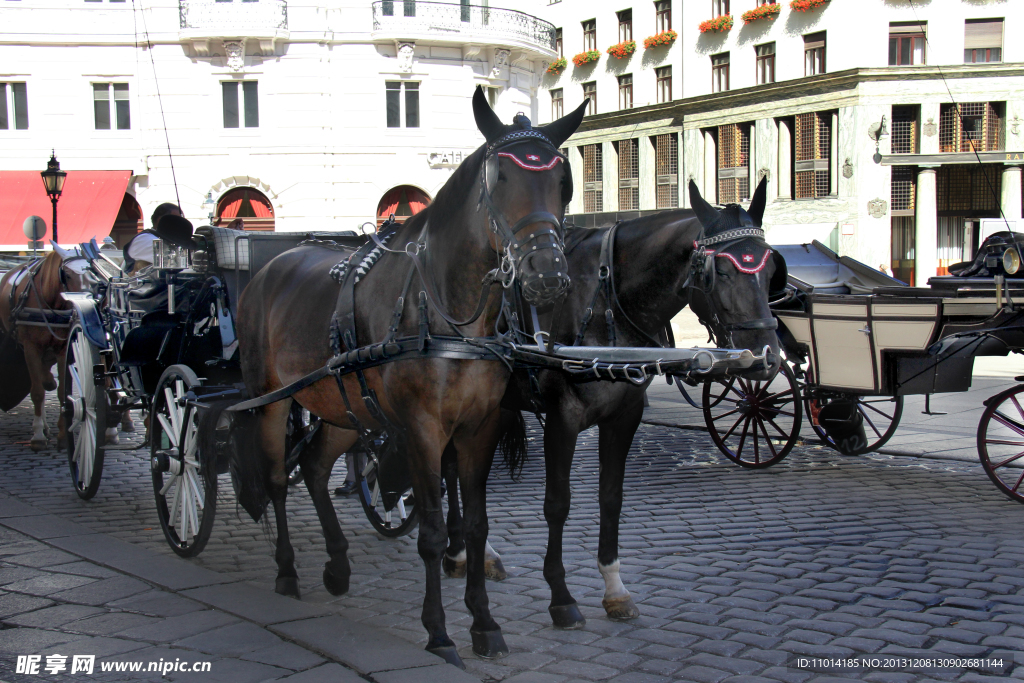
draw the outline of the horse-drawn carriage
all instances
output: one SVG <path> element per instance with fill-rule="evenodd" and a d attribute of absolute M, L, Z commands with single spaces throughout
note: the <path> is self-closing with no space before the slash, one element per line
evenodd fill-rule
<path fill-rule="evenodd" d="M 929 278 L 929 288 L 911 287 L 848 257 L 840 257 L 819 242 L 773 247 L 784 256 L 788 267 L 788 290 L 771 305 L 779 325 L 780 341 L 790 366 L 768 391 L 741 379 L 706 383 L 702 408 L 712 437 L 727 456 L 744 466 L 765 467 L 780 461 L 789 450 L 774 447 L 797 440 L 804 414 L 821 441 L 844 454 L 865 454 L 886 445 L 899 425 L 905 396 L 967 391 L 970 387 L 975 356 L 1004 356 L 1024 349 L 1024 282 L 1021 278 L 1021 235 L 999 232 L 986 240 L 974 262 L 954 267 L 953 274 Z M 989 398 L 978 428 L 978 451 L 984 470 L 1001 491 L 1023 503 L 1024 412 L 1017 397 L 1024 391 L 1022 384 Z M 754 433 L 743 444 L 738 430 L 731 430 L 737 419 L 770 422 L 780 414 L 787 419 L 779 433 Z"/>

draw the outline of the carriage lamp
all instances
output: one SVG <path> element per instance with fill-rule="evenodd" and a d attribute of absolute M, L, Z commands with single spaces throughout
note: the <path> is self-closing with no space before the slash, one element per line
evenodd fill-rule
<path fill-rule="evenodd" d="M 1014 245 L 1005 250 L 1002 256 L 1002 264 L 1005 271 L 1008 275 L 1015 275 L 1020 269 L 1022 261 L 1018 250 Z"/>
<path fill-rule="evenodd" d="M 51 158 L 47 164 L 47 169 L 41 173 L 46 192 L 52 203 L 52 238 L 54 243 L 59 243 L 58 237 L 57 218 L 57 203 L 62 192 L 67 173 L 61 170 L 59 163 L 55 157 L 55 151 L 52 151 Z"/>

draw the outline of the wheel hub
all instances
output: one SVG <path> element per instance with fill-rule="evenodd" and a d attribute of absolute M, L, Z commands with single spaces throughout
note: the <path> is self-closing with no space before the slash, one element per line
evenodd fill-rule
<path fill-rule="evenodd" d="M 86 410 L 84 398 L 80 397 L 75 397 L 69 396 L 67 399 L 71 416 L 72 424 L 80 424 L 84 419 L 86 414 Z"/>
<path fill-rule="evenodd" d="M 166 450 L 157 452 L 151 459 L 151 468 L 154 473 L 169 473 L 173 475 L 177 475 L 181 474 L 183 467 L 177 448 L 171 448 Z"/>

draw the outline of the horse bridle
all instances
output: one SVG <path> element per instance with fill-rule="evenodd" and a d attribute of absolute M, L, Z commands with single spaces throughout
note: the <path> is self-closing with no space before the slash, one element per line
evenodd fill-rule
<path fill-rule="evenodd" d="M 721 321 L 719 309 L 711 295 L 717 283 L 714 259 L 725 255 L 725 250 L 737 242 L 747 239 L 753 239 L 765 245 L 766 250 L 765 261 L 773 252 L 764 240 L 764 232 L 761 228 L 751 227 L 743 227 L 720 233 L 711 237 L 704 237 L 702 232 L 700 237 L 695 242 L 695 248 L 690 257 L 690 271 L 687 279 L 683 286 L 684 291 L 693 290 L 700 293 L 706 304 L 711 320 L 700 319 L 701 323 L 707 328 L 716 345 L 727 348 L 733 348 L 732 333 L 736 331 L 765 330 L 774 330 L 778 328 L 778 321 L 773 317 L 751 319 L 733 323 L 725 323 Z M 717 248 L 709 250 L 709 245 Z"/>
<path fill-rule="evenodd" d="M 488 146 L 481 168 L 481 202 L 487 209 L 492 230 L 498 238 L 501 261 L 499 280 L 507 290 L 519 274 L 520 284 L 524 289 L 538 291 L 553 300 L 570 286 L 568 268 L 564 258 L 564 222 L 548 211 L 537 211 L 527 214 L 511 225 L 502 211 L 494 204 L 492 192 L 497 182 L 499 157 L 506 156 L 523 166 L 514 155 L 500 151 L 515 145 L 535 140 L 551 150 L 552 158 L 548 165 L 528 170 L 543 170 L 553 167 L 556 162 L 568 164 L 568 160 L 541 131 L 530 128 L 524 128 L 507 133 Z M 563 254 L 555 257 L 556 263 L 561 263 L 561 269 L 523 275 L 521 266 L 524 259 L 530 254 L 546 248 L 556 249 Z M 549 227 L 538 229 L 521 241 L 518 236 L 523 229 L 535 223 L 546 223 Z M 519 124 L 521 115 L 517 115 L 514 120 Z"/>

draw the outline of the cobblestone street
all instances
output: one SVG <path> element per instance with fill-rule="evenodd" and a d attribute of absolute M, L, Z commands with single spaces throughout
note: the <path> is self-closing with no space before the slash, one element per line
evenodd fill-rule
<path fill-rule="evenodd" d="M 493 547 L 503 556 L 509 579 L 488 585 L 494 616 L 501 624 L 512 655 L 497 661 L 482 661 L 471 654 L 462 580 L 442 580 L 449 629 L 471 673 L 483 679 L 527 683 L 560 683 L 573 680 L 630 682 L 691 681 L 707 682 L 865 680 L 876 681 L 985 680 L 985 671 L 867 672 L 825 675 L 798 669 L 795 657 L 899 652 L 975 657 L 1024 651 L 1024 506 L 1005 499 L 988 481 L 979 465 L 886 455 L 846 458 L 822 447 L 799 446 L 784 462 L 768 470 L 749 471 L 726 462 L 704 433 L 642 424 L 628 464 L 621 534 L 622 577 L 643 614 L 631 623 L 610 622 L 601 607 L 603 588 L 596 561 L 598 526 L 596 432 L 582 434 L 574 467 L 573 506 L 564 539 L 568 582 L 588 621 L 580 631 L 553 630 L 547 611 L 549 592 L 541 571 L 547 531 L 542 515 L 543 467 L 537 426 L 531 421 L 531 459 L 518 483 L 499 470 L 493 474 L 488 504 Z M 319 525 L 306 489 L 292 488 L 289 515 L 304 601 L 325 604 L 343 618 L 374 625 L 414 643 L 426 643 L 420 620 L 423 573 L 413 534 L 396 540 L 382 539 L 370 528 L 356 498 L 334 499 L 349 543 L 354 572 L 350 594 L 334 599 L 319 581 L 326 555 Z M 0 439 L 5 473 L 0 488 L 40 509 L 170 557 L 157 520 L 145 451 L 108 450 L 102 486 L 93 501 L 80 501 L 71 488 L 64 453 L 29 451 L 30 411 L 27 403 L 1 418 Z M 228 476 L 219 479 L 218 517 L 208 547 L 193 563 L 272 592 L 275 572 L 271 546 L 261 527 L 235 508 Z M 995 678 L 1024 677 L 1024 667 L 1011 667 Z M 345 469 L 338 467 L 334 483 L 341 484 Z"/>

